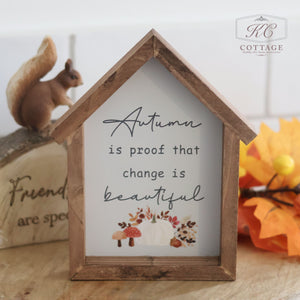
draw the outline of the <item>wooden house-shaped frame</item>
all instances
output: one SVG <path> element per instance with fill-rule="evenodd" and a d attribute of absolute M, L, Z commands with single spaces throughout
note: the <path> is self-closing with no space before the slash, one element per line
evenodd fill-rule
<path fill-rule="evenodd" d="M 68 178 L 70 261 L 70 276 L 72 280 L 234 280 L 236 272 L 237 224 L 239 149 L 240 140 L 247 144 L 257 135 L 242 117 L 196 72 L 155 30 L 152 30 L 141 40 L 94 85 L 78 102 L 55 123 L 51 134 L 58 143 L 68 140 Z M 155 58 L 215 115 L 223 124 L 223 130 L 221 206 L 221 220 L 220 257 L 139 257 L 90 257 L 85 255 L 85 227 L 84 188 L 83 123 L 118 89 L 139 69 L 151 58 Z M 180 268 L 181 272 L 176 272 Z"/>

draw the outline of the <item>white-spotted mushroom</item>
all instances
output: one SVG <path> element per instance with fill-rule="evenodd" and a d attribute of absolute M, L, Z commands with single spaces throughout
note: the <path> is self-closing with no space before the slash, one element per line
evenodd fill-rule
<path fill-rule="evenodd" d="M 129 236 L 129 246 L 132 247 L 134 246 L 134 238 L 141 237 L 141 233 L 139 229 L 135 227 L 130 227 L 132 226 L 128 227 L 124 230 L 124 234 L 125 233 L 128 238 Z"/>

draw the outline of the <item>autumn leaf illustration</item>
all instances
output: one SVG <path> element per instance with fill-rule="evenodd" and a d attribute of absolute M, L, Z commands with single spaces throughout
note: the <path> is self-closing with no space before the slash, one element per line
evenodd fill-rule
<path fill-rule="evenodd" d="M 131 217 L 129 220 L 132 222 L 136 221 L 138 217 L 138 215 L 137 213 L 135 217 L 134 218 L 132 214 L 129 214 Z"/>

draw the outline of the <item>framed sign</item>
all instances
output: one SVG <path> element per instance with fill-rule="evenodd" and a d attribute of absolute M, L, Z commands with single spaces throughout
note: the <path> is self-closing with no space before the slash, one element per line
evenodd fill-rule
<path fill-rule="evenodd" d="M 76 280 L 234 280 L 236 264 L 236 237 L 239 141 L 249 142 L 256 135 L 247 124 L 176 52 L 162 37 L 152 30 L 82 97 L 55 125 L 51 135 L 59 142 L 68 139 L 68 183 L 70 242 L 70 277 Z"/>

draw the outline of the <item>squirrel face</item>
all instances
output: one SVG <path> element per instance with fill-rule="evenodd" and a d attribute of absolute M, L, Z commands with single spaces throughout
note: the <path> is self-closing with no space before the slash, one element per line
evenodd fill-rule
<path fill-rule="evenodd" d="M 71 87 L 75 87 L 83 84 L 83 82 L 81 76 L 79 72 L 75 70 L 72 70 L 68 72 L 67 73 L 66 81 L 67 81 L 69 86 Z"/>
<path fill-rule="evenodd" d="M 66 63 L 65 64 L 65 69 L 59 74 L 58 78 L 60 82 L 64 87 L 68 88 L 72 87 L 76 87 L 83 84 L 83 82 L 80 73 L 74 69 L 73 68 L 73 64 L 71 59 L 68 59 Z"/>

